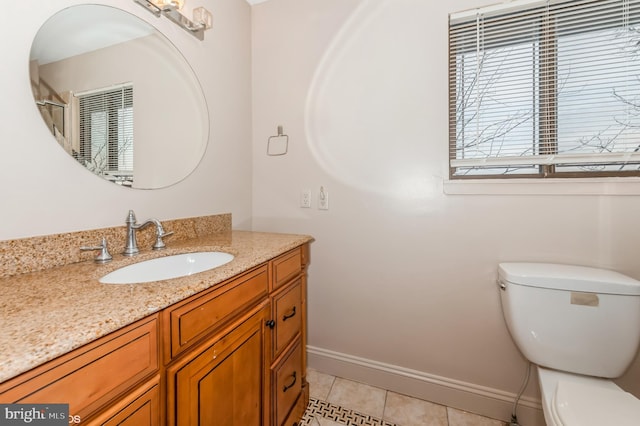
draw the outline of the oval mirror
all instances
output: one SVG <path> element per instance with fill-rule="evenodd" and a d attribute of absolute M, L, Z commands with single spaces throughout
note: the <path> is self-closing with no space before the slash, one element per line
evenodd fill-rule
<path fill-rule="evenodd" d="M 35 103 L 55 142 L 79 163 L 93 173 L 119 185 L 142 189 L 162 188 L 178 182 L 190 174 L 199 163 L 206 149 L 209 131 L 209 117 L 203 92 L 195 73 L 177 48 L 162 34 L 140 18 L 114 7 L 99 5 L 77 5 L 61 10 L 44 23 L 33 41 L 30 57 L 30 77 Z"/>

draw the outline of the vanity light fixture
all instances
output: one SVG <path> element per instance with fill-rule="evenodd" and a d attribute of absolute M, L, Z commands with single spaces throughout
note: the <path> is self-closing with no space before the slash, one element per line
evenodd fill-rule
<path fill-rule="evenodd" d="M 193 21 L 184 16 L 180 11 L 184 4 L 185 0 L 133 0 L 137 3 L 152 13 L 157 17 L 163 15 L 200 40 L 204 40 L 204 31 L 212 27 L 212 13 L 203 7 L 199 7 L 193 10 Z"/>
<path fill-rule="evenodd" d="M 154 3 L 160 7 L 167 6 L 172 6 L 179 10 L 181 10 L 184 5 L 184 0 L 158 0 Z"/>

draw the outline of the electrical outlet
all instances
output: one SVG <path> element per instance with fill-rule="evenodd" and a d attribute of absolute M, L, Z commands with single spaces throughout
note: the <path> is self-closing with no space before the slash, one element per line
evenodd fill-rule
<path fill-rule="evenodd" d="M 323 210 L 329 210 L 329 194 L 327 190 L 323 187 L 321 185 L 318 200 L 318 209 Z"/>
<path fill-rule="evenodd" d="M 300 207 L 303 208 L 310 208 L 311 206 L 311 201 L 312 193 L 310 189 L 303 189 L 300 196 Z"/>

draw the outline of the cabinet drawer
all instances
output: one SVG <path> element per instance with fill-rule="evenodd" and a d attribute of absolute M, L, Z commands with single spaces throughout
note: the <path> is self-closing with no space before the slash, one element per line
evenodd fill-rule
<path fill-rule="evenodd" d="M 16 385 L 0 393 L 0 399 L 4 402 L 37 403 L 69 403 L 69 415 L 79 416 L 85 418 L 119 394 L 126 391 L 158 369 L 158 324 L 157 315 L 140 321 L 82 347 L 16 378 Z"/>
<path fill-rule="evenodd" d="M 301 394 L 302 382 L 302 373 L 301 369 L 302 363 L 302 353 L 299 341 L 290 352 L 276 368 L 273 372 L 273 383 L 274 411 L 275 425 L 282 425 Z"/>
<path fill-rule="evenodd" d="M 275 319 L 276 323 L 274 349 L 274 357 L 278 355 L 293 339 L 300 331 L 302 326 L 302 314 L 301 305 L 302 297 L 301 280 L 299 279 L 292 287 L 274 298 Z"/>
<path fill-rule="evenodd" d="M 282 424 L 277 426 L 301 426 L 301 420 L 303 416 L 307 406 L 308 402 L 305 402 L 305 399 L 303 395 L 300 395 L 297 400 L 293 408 L 289 414 L 286 419 Z"/>
<path fill-rule="evenodd" d="M 272 261 L 272 289 L 277 289 L 296 276 L 302 271 L 302 255 L 301 248 L 297 248 L 280 256 Z"/>
<path fill-rule="evenodd" d="M 160 377 L 156 376 L 155 378 L 139 388 L 95 418 L 85 424 L 92 426 L 160 426 L 160 396 L 159 385 Z"/>
<path fill-rule="evenodd" d="M 204 295 L 189 300 L 170 311 L 170 329 L 171 357 L 174 357 L 187 347 L 239 314 L 244 307 L 248 307 L 268 295 L 268 275 L 266 265 L 247 273 L 215 290 Z"/>

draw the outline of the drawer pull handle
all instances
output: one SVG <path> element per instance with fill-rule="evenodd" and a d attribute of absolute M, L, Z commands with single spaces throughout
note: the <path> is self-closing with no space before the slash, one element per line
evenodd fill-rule
<path fill-rule="evenodd" d="M 294 306 L 290 314 L 285 314 L 283 317 L 283 322 L 295 316 L 296 314 L 296 306 Z"/>
<path fill-rule="evenodd" d="M 291 377 L 293 379 L 290 384 L 284 386 L 283 388 L 283 392 L 287 392 L 286 391 L 294 386 L 297 380 L 297 372 L 294 371 Z"/>
<path fill-rule="evenodd" d="M 273 329 L 275 326 L 275 321 L 273 320 L 267 320 L 265 324 L 267 324 L 265 325 L 271 329 Z"/>

